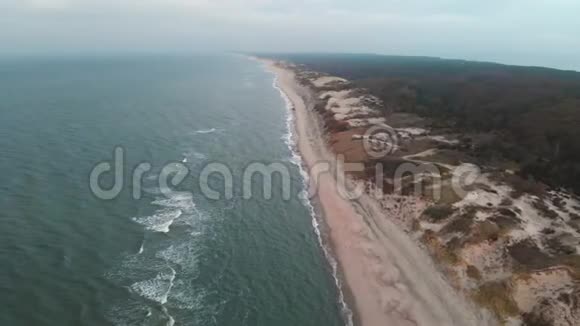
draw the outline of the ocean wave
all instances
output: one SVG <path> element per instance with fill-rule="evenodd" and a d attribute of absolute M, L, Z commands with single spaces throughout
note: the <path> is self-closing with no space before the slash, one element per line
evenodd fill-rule
<path fill-rule="evenodd" d="M 208 134 L 216 132 L 221 131 L 221 129 L 211 128 L 209 129 L 203 129 L 197 130 L 193 133 L 200 134 Z"/>
<path fill-rule="evenodd" d="M 192 226 L 204 216 L 197 208 L 191 193 L 183 192 L 172 192 L 169 197 L 159 197 L 152 201 L 151 205 L 161 207 L 151 215 L 142 217 L 136 217 L 132 218 L 133 221 L 144 226 L 146 230 L 156 232 L 167 233 L 170 231 L 170 227 L 176 223 L 176 222 Z M 157 194 L 158 193 L 151 190 L 153 189 L 147 189 L 149 193 Z"/>
<path fill-rule="evenodd" d="M 157 180 L 159 176 L 158 174 L 153 174 L 148 176 L 144 179 L 147 180 Z"/>
<path fill-rule="evenodd" d="M 162 307 L 162 311 L 164 315 L 165 315 L 167 319 L 166 326 L 174 326 L 175 324 L 175 319 L 169 313 L 166 307 Z"/>
<path fill-rule="evenodd" d="M 117 273 L 111 273 L 111 276 L 123 273 L 123 277 L 115 279 L 134 279 L 144 272 L 166 270 L 165 272 L 158 273 L 155 278 L 132 283 L 129 287 L 133 292 L 144 298 L 164 305 L 170 297 L 176 276 L 175 266 L 179 266 L 179 271 L 188 277 L 195 276 L 199 271 L 197 267 L 198 263 L 198 258 L 201 253 L 200 248 L 194 238 L 189 238 L 165 248 L 160 242 L 157 246 L 153 243 L 150 249 L 151 254 L 143 255 L 144 249 L 144 240 L 137 255 L 129 256 L 125 258 Z M 201 228 L 199 234 L 203 233 L 199 220 L 203 216 L 196 207 L 191 194 L 187 193 L 175 193 L 169 198 L 158 198 L 152 201 L 152 205 L 162 207 L 153 214 L 149 216 L 132 218 L 134 221 L 144 226 L 148 230 L 168 233 L 171 225 L 175 222 L 182 219 L 189 225 Z M 167 325 L 172 325 L 176 321 L 167 312 L 166 317 Z M 182 293 L 179 299 L 183 299 Z"/>
<path fill-rule="evenodd" d="M 137 254 L 139 255 L 143 254 L 144 250 L 144 247 L 145 241 L 144 239 L 141 243 L 141 245 L 139 249 Z"/>
<path fill-rule="evenodd" d="M 173 245 L 157 253 L 156 257 L 164 260 L 170 263 L 177 265 L 181 267 L 185 273 L 192 274 L 197 274 L 198 270 L 198 258 L 201 252 L 201 250 L 194 244 L 196 243 L 188 242 L 183 244 L 177 245 Z"/>
<path fill-rule="evenodd" d="M 305 189 L 304 189 L 298 194 L 298 198 L 304 207 L 308 207 L 310 204 L 310 197 L 309 192 Z"/>
<path fill-rule="evenodd" d="M 182 163 L 187 163 L 191 159 L 197 161 L 201 161 L 207 159 L 207 156 L 204 154 L 199 152 L 193 151 L 191 152 L 184 152 L 183 155 Z"/>
<path fill-rule="evenodd" d="M 220 308 L 227 300 L 220 303 L 209 303 L 212 301 L 209 294 L 215 294 L 215 292 L 210 292 L 207 288 L 194 286 L 189 282 L 182 280 L 177 280 L 172 290 L 169 307 L 173 309 L 184 310 L 188 312 L 188 321 L 187 325 L 215 325 L 215 316 L 219 314 Z"/>
<path fill-rule="evenodd" d="M 339 296 L 338 300 L 341 306 L 341 311 L 346 320 L 347 326 L 353 326 L 354 324 L 352 311 L 346 302 L 345 297 L 343 290 L 343 286 L 342 281 L 339 276 L 339 272 L 338 263 L 337 259 L 332 255 L 331 250 L 325 242 L 323 238 L 320 224 L 317 218 L 316 212 L 310 200 L 307 195 L 305 201 L 306 203 L 312 218 L 312 225 L 316 235 L 319 243 L 324 253 L 324 254 L 332 269 L 333 278 L 338 291 Z"/>
<path fill-rule="evenodd" d="M 151 202 L 152 205 L 164 207 L 169 208 L 178 208 L 185 212 L 190 212 L 194 210 L 195 204 L 193 200 L 193 196 L 189 193 L 178 193 L 180 192 L 171 194 L 171 197 L 167 198 L 158 198 Z"/>
<path fill-rule="evenodd" d="M 153 279 L 137 282 L 131 285 L 130 289 L 142 297 L 160 304 L 166 304 L 168 300 L 168 297 L 174 284 L 174 281 L 176 277 L 176 272 L 173 268 L 169 267 L 169 272 L 160 273 Z"/>
<path fill-rule="evenodd" d="M 195 153 L 192 153 L 192 156 L 197 159 L 199 160 L 203 160 L 207 158 L 207 156 L 205 154 L 197 152 L 193 152 Z"/>
<path fill-rule="evenodd" d="M 155 232 L 167 233 L 170 231 L 170 227 L 176 219 L 180 217 L 183 213 L 181 209 L 165 209 L 159 211 L 152 215 L 144 217 L 139 217 L 133 218 L 134 221 L 144 226 L 148 230 Z"/>
<path fill-rule="evenodd" d="M 169 193 L 173 191 L 172 189 L 168 188 L 161 188 L 158 186 L 155 186 L 151 187 L 147 187 L 143 188 L 143 191 L 146 193 L 157 196 L 163 195 L 165 193 Z M 156 179 L 160 176 L 156 175 L 151 179 L 148 180 L 151 180 Z"/>

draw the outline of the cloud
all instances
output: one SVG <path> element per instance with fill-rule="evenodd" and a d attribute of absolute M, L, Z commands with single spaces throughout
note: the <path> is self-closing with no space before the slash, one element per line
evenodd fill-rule
<path fill-rule="evenodd" d="M 580 23 L 575 16 L 580 10 L 580 3 L 575 0 L 491 0 L 485 1 L 445 0 L 371 0 L 363 1 L 341 0 L 0 0 L 0 19 L 4 29 L 12 32 L 0 34 L 0 51 L 91 51 L 96 48 L 113 51 L 126 50 L 181 50 L 186 51 L 202 49 L 225 50 L 380 52 L 384 53 L 443 56 L 532 64 L 559 65 L 565 61 L 567 66 L 574 62 L 580 69 L 580 45 L 575 34 L 580 28 Z M 553 53 L 567 56 L 556 60 Z"/>
<path fill-rule="evenodd" d="M 60 10 L 68 8 L 71 4 L 69 0 L 28 0 L 30 1 L 26 1 L 26 3 L 29 7 L 33 9 L 52 10 Z"/>

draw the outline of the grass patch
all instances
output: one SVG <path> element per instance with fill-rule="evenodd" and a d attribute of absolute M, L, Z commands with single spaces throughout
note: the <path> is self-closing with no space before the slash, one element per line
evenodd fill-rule
<path fill-rule="evenodd" d="M 536 181 L 532 179 L 525 179 L 520 176 L 516 175 L 509 175 L 509 174 L 504 177 L 505 182 L 513 188 L 511 195 L 514 198 L 519 198 L 524 194 L 528 194 L 537 196 L 541 198 L 545 196 L 547 190 L 547 186 L 540 182 Z"/>
<path fill-rule="evenodd" d="M 498 319 L 504 322 L 507 318 L 519 315 L 520 312 L 511 294 L 511 288 L 504 282 L 492 282 L 481 285 L 473 294 L 474 301 L 480 305 L 489 309 L 495 313 Z"/>
<path fill-rule="evenodd" d="M 468 265 L 466 271 L 467 276 L 475 280 L 481 280 L 482 278 L 481 272 L 474 266 L 472 265 Z"/>
<path fill-rule="evenodd" d="M 525 326 L 552 326 L 555 325 L 551 322 L 545 319 L 543 316 L 532 313 L 528 313 L 523 315 L 523 319 Z"/>
<path fill-rule="evenodd" d="M 448 204 L 450 205 L 460 201 L 463 199 L 452 187 L 449 182 L 442 182 L 441 188 L 440 191 L 440 197 L 437 201 L 438 204 Z"/>
<path fill-rule="evenodd" d="M 470 233 L 472 225 L 473 225 L 477 209 L 476 207 L 466 207 L 464 211 L 452 221 L 441 229 L 440 233 L 444 234 L 459 233 L 463 235 L 466 235 Z"/>
<path fill-rule="evenodd" d="M 447 204 L 441 204 L 439 205 L 435 205 L 428 208 L 423 212 L 423 214 L 433 221 L 438 222 L 446 219 L 453 214 L 455 210 L 454 209 L 451 205 Z"/>
<path fill-rule="evenodd" d="M 494 223 L 489 221 L 485 221 L 480 223 L 479 223 L 474 227 L 474 231 L 471 237 L 470 242 L 476 244 L 488 241 L 494 242 L 498 240 L 500 236 L 501 232 L 500 228 Z"/>
<path fill-rule="evenodd" d="M 460 263 L 460 258 L 455 251 L 451 248 L 442 244 L 436 234 L 431 230 L 427 230 L 422 236 L 421 240 L 429 249 L 435 260 L 444 264 L 451 265 L 455 265 Z"/>
<path fill-rule="evenodd" d="M 555 211 L 549 208 L 547 204 L 542 199 L 538 199 L 533 202 L 533 207 L 537 209 L 543 217 L 545 217 L 549 219 L 554 220 L 559 218 L 559 214 Z"/>
<path fill-rule="evenodd" d="M 554 265 L 554 259 L 550 256 L 540 250 L 534 242 L 530 240 L 525 240 L 508 247 L 508 252 L 511 257 L 517 262 L 520 268 L 525 271 L 544 269 Z"/>

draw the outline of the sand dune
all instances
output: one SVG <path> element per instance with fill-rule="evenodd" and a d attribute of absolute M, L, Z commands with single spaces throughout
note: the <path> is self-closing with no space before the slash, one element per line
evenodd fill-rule
<path fill-rule="evenodd" d="M 429 255 L 420 248 L 418 244 L 393 222 L 402 216 L 389 216 L 377 201 L 365 195 L 356 200 L 345 200 L 338 190 L 336 177 L 329 172 L 318 177 L 316 198 L 327 226 L 330 244 L 341 268 L 341 272 L 347 288 L 342 290 L 350 294 L 349 302 L 355 312 L 356 324 L 364 326 L 405 325 L 433 326 L 448 325 L 496 325 L 495 321 L 486 313 L 474 307 L 462 295 L 455 292 L 435 266 Z M 267 62 L 268 68 L 277 75 L 279 85 L 293 103 L 299 149 L 306 165 L 311 168 L 319 161 L 334 162 L 334 154 L 327 148 L 318 115 L 313 109 L 314 95 L 307 87 L 302 86 L 295 81 L 293 72 L 276 65 L 272 62 Z M 405 210 L 395 210 L 392 214 L 420 214 L 426 205 L 419 200 L 408 204 Z M 322 85 L 336 80 L 318 79 L 318 83 Z M 331 163 L 331 170 L 336 171 L 337 167 Z"/>

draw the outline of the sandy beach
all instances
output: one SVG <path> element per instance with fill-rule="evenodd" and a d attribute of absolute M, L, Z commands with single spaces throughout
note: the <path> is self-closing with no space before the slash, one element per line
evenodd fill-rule
<path fill-rule="evenodd" d="M 345 200 L 338 191 L 335 173 L 318 174 L 315 201 L 326 226 L 328 244 L 339 263 L 340 275 L 349 306 L 353 311 L 355 325 L 367 326 L 392 325 L 402 326 L 411 325 L 495 325 L 493 319 L 477 309 L 451 287 L 435 266 L 430 256 L 390 219 L 398 216 L 388 216 L 373 198 L 365 196 L 355 200 Z M 324 133 L 317 113 L 313 111 L 312 92 L 295 80 L 293 71 L 269 61 L 263 61 L 271 72 L 276 73 L 278 85 L 292 102 L 298 148 L 307 169 L 311 169 L 320 161 L 330 162 L 331 170 L 336 171 L 334 154 L 327 148 Z M 421 202 L 414 202 L 405 212 L 412 215 L 424 207 Z"/>

